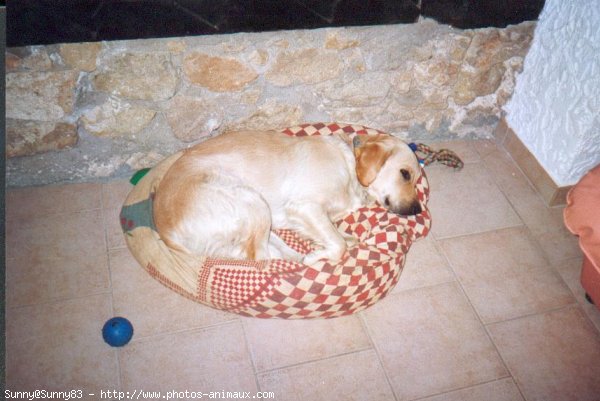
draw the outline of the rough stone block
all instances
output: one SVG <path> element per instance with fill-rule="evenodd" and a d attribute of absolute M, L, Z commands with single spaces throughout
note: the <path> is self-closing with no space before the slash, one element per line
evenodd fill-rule
<path fill-rule="evenodd" d="M 524 57 L 532 39 L 534 24 L 527 23 L 508 28 L 504 31 L 493 29 L 484 29 L 475 31 L 471 44 L 465 54 L 452 95 L 458 105 L 468 105 L 478 97 L 485 96 L 497 92 L 501 85 L 506 72 L 505 62 L 515 57 Z"/>
<path fill-rule="evenodd" d="M 278 55 L 274 65 L 265 75 L 268 81 L 277 86 L 289 86 L 295 84 L 314 84 L 338 77 L 343 69 L 343 63 L 336 52 L 312 48 L 295 51 L 283 51 Z"/>
<path fill-rule="evenodd" d="M 251 115 L 236 122 L 229 128 L 239 130 L 263 130 L 278 129 L 296 125 L 302 122 L 302 109 L 298 106 L 294 106 L 278 102 L 276 99 L 268 99 L 258 110 Z"/>
<path fill-rule="evenodd" d="M 95 42 L 93 43 L 73 43 L 60 45 L 59 52 L 65 64 L 75 69 L 86 71 L 92 71 L 96 69 L 97 57 L 102 48 L 102 44 Z"/>
<path fill-rule="evenodd" d="M 77 143 L 78 137 L 75 126 L 71 124 L 62 123 L 31 121 L 7 119 L 6 126 L 6 157 L 28 156 L 53 150 L 57 150 L 73 146 Z"/>
<path fill-rule="evenodd" d="M 184 41 L 182 40 L 172 40 L 167 42 L 167 47 L 169 51 L 175 54 L 181 53 L 186 49 L 186 45 Z"/>
<path fill-rule="evenodd" d="M 257 78 L 258 74 L 251 68 L 234 59 L 228 58 L 214 57 L 201 53 L 194 52 L 187 55 L 184 59 L 183 65 L 184 71 L 188 79 L 193 83 L 204 87 L 215 92 L 228 92 L 239 91 Z"/>
<path fill-rule="evenodd" d="M 169 108 L 166 113 L 166 117 L 169 125 L 174 136 L 180 140 L 186 142 L 192 142 L 198 140 L 211 134 L 221 126 L 223 117 L 219 105 L 199 99 L 183 96 L 177 96 L 171 100 Z"/>
<path fill-rule="evenodd" d="M 22 63 L 22 59 L 13 53 L 7 52 L 5 54 L 5 72 L 13 72 L 17 70 L 18 70 Z"/>
<path fill-rule="evenodd" d="M 53 64 L 48 54 L 47 49 L 43 46 L 29 46 L 27 47 L 13 48 L 6 52 L 6 72 L 25 71 L 46 71 L 52 69 Z"/>
<path fill-rule="evenodd" d="M 134 105 L 124 101 L 112 98 L 106 102 L 89 110 L 82 114 L 79 121 L 89 134 L 101 137 L 109 137 L 114 138 L 132 136 L 144 129 L 151 122 L 157 111 Z"/>
<path fill-rule="evenodd" d="M 348 82 L 344 80 L 338 80 L 318 85 L 317 89 L 324 98 L 326 103 L 336 107 L 357 107 L 373 105 L 379 103 L 387 96 L 390 89 L 389 74 L 387 73 L 374 72 L 361 75 L 353 79 Z"/>
<path fill-rule="evenodd" d="M 96 89 L 108 93 L 130 99 L 151 100 L 155 101 L 166 100 L 173 96 L 176 90 L 178 82 L 178 76 L 171 62 L 169 54 L 153 53 L 122 53 L 112 58 L 106 62 L 95 76 L 93 80 Z"/>
<path fill-rule="evenodd" d="M 346 37 L 343 34 L 340 30 L 336 30 L 328 33 L 326 39 L 325 44 L 325 48 L 329 49 L 341 50 L 358 47 L 360 44 L 359 40 Z"/>
<path fill-rule="evenodd" d="M 152 168 L 166 157 L 154 151 L 149 151 L 151 152 L 145 153 L 137 152 L 130 156 L 125 162 L 128 165 L 133 169 L 136 170 L 144 168 Z"/>
<path fill-rule="evenodd" d="M 25 72 L 7 73 L 6 78 L 6 116 L 9 118 L 29 120 L 50 121 L 59 120 L 73 111 L 74 92 L 79 72 L 69 70 L 67 71 L 35 72 Z"/>

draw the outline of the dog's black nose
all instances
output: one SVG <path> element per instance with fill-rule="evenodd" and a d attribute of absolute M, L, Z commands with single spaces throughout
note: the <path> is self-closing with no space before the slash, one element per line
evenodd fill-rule
<path fill-rule="evenodd" d="M 418 214 L 422 212 L 422 208 L 420 202 L 416 201 L 404 207 L 403 207 L 396 211 L 393 211 L 397 214 L 402 215 L 414 215 Z"/>
<path fill-rule="evenodd" d="M 410 215 L 414 215 L 418 214 L 422 212 L 422 208 L 421 207 L 420 202 L 415 202 L 411 205 L 410 210 Z"/>

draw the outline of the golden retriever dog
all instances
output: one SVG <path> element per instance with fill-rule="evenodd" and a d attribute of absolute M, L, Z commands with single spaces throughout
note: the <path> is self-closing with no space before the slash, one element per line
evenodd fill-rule
<path fill-rule="evenodd" d="M 190 148 L 170 167 L 157 189 L 154 204 L 154 217 L 156 226 L 164 242 L 172 248 L 188 253 L 220 258 L 234 258 L 255 260 L 281 258 L 299 261 L 310 265 L 323 258 L 335 262 L 341 259 L 348 245 L 356 241 L 339 233 L 333 222 L 342 218 L 352 211 L 375 201 L 397 214 L 418 214 L 421 210 L 415 186 L 421 171 L 417 158 L 405 142 L 390 135 L 345 135 L 295 137 L 272 131 L 241 131 L 224 133 Z M 295 252 L 273 233 L 271 229 L 291 229 L 314 242 L 314 251 L 304 256 Z"/>

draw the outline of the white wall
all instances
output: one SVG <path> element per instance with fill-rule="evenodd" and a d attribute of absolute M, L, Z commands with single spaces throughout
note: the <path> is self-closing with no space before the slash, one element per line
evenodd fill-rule
<path fill-rule="evenodd" d="M 547 0 L 540 16 L 531 47 L 525 59 L 523 72 L 518 76 L 514 94 L 504 109 L 507 113 L 506 118 L 509 125 L 559 186 L 572 185 L 590 169 L 600 163 L 600 0 Z"/>

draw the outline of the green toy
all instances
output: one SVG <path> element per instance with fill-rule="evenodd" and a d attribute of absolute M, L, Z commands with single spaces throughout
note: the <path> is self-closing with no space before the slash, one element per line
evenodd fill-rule
<path fill-rule="evenodd" d="M 150 170 L 150 168 L 146 168 L 139 170 L 131 177 L 130 182 L 131 184 L 136 185 Z"/>

